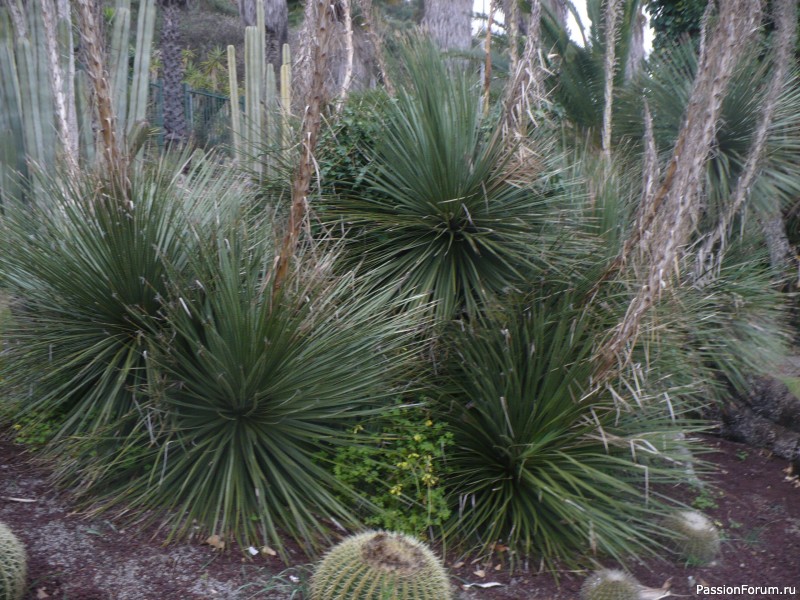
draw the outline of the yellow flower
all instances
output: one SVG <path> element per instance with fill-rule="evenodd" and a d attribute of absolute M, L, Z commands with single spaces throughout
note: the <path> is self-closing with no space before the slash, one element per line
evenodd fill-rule
<path fill-rule="evenodd" d="M 400 484 L 398 484 L 390 488 L 389 493 L 392 495 L 400 495 L 402 491 L 403 486 Z"/>
<path fill-rule="evenodd" d="M 415 434 L 413 437 L 413 438 L 415 442 L 419 442 L 423 441 L 424 437 L 420 434 Z"/>
<path fill-rule="evenodd" d="M 427 427 L 431 427 L 433 425 L 433 421 L 429 419 L 429 420 L 426 421 L 425 424 Z"/>

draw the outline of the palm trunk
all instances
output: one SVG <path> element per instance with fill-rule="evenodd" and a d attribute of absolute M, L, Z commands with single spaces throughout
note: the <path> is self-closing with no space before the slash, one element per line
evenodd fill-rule
<path fill-rule="evenodd" d="M 179 20 L 179 7 L 173 4 L 164 6 L 164 17 L 161 38 L 161 47 L 163 70 L 163 124 L 168 142 L 180 142 L 186 138 L 186 127 L 184 113 L 183 70 L 181 55 Z"/>

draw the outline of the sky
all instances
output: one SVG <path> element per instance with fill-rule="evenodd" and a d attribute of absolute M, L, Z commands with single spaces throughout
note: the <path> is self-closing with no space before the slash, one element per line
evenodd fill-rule
<path fill-rule="evenodd" d="M 586 10 L 586 0 L 572 0 L 575 6 L 585 27 L 589 27 L 589 22 Z M 567 23 L 572 39 L 581 43 L 581 37 L 578 32 L 578 25 L 571 13 L 568 13 L 568 19 Z M 490 0 L 474 0 L 474 10 L 481 13 L 488 14 L 490 4 Z M 650 28 L 646 26 L 644 44 L 646 53 L 648 53 L 652 47 L 652 42 L 653 34 Z"/>

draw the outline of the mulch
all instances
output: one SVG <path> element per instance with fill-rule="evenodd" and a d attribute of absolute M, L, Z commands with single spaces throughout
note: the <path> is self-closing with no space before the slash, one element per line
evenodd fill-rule
<path fill-rule="evenodd" d="M 270 555 L 251 556 L 234 547 L 220 553 L 202 537 L 165 545 L 163 534 L 148 530 L 134 530 L 104 517 L 89 519 L 73 511 L 68 494 L 50 487 L 46 469 L 32 463 L 24 447 L 0 440 L 0 520 L 6 523 L 27 546 L 29 557 L 29 588 L 24 600 L 187 600 L 216 598 L 233 600 L 259 598 L 302 600 L 303 583 L 312 569 L 308 558 L 289 544 L 289 565 Z M 673 594 L 691 598 L 774 599 L 800 598 L 800 487 L 790 465 L 761 451 L 709 436 L 704 441 L 711 451 L 705 458 L 717 469 L 707 480 L 710 486 L 698 501 L 696 489 L 681 501 L 698 502 L 723 532 L 722 558 L 709 566 L 699 567 L 662 561 L 633 565 L 630 570 L 642 584 L 654 588 L 668 587 Z M 576 600 L 586 573 L 560 573 L 557 582 L 551 574 L 520 570 L 509 572 L 501 561 L 473 562 L 455 556 L 445 557 L 458 600 Z M 721 587 L 746 586 L 713 594 L 696 593 L 696 586 Z M 781 593 L 765 593 L 767 587 L 777 587 Z M 500 583 L 494 587 L 464 586 Z M 794 594 L 784 593 L 783 587 L 794 588 Z"/>

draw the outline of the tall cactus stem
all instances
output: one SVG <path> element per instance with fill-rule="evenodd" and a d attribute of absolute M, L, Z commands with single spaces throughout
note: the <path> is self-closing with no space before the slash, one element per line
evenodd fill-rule
<path fill-rule="evenodd" d="M 75 91 L 76 109 L 78 124 L 78 131 L 80 142 L 80 155 L 84 165 L 92 165 L 95 160 L 96 153 L 93 128 L 93 112 L 88 93 L 89 85 L 88 77 L 83 69 L 76 72 L 75 81 Z"/>
<path fill-rule="evenodd" d="M 260 176 L 261 172 L 260 164 L 256 157 L 257 147 L 261 141 L 262 121 L 261 91 L 263 87 L 263 81 L 261 65 L 261 60 L 259 59 L 260 45 L 258 41 L 259 33 L 257 27 L 246 27 L 245 32 L 245 99 L 246 125 L 247 136 L 245 150 L 251 161 L 251 167 L 254 173 Z"/>
<path fill-rule="evenodd" d="M 41 144 L 38 161 L 41 166 L 51 165 L 55 162 L 58 139 L 55 123 L 55 101 L 52 83 L 51 65 L 47 42 L 48 36 L 45 28 L 44 17 L 44 0 L 34 0 L 32 7 L 28 12 L 35 79 L 34 93 L 37 97 L 41 137 Z"/>
<path fill-rule="evenodd" d="M 132 84 L 129 102 L 127 127 L 128 131 L 132 130 L 136 123 L 145 120 L 148 100 L 150 63 L 156 13 L 155 0 L 145 0 L 140 5 L 137 23 L 137 32 L 134 63 Z"/>
<path fill-rule="evenodd" d="M 289 118 L 291 111 L 291 81 L 292 77 L 291 64 L 291 52 L 289 44 L 283 44 L 282 65 L 280 69 L 280 85 L 282 121 L 282 148 L 288 148 L 291 142 L 291 134 L 289 124 Z"/>
<path fill-rule="evenodd" d="M 269 63 L 266 64 L 265 101 L 266 131 L 267 143 L 274 144 L 278 138 L 278 123 L 279 115 L 277 109 L 277 91 L 275 74 L 273 65 Z M 267 155 L 267 176 L 272 177 L 272 167 L 273 160 L 270 152 Z"/>
<path fill-rule="evenodd" d="M 235 48 L 232 44 L 227 47 L 227 52 L 229 83 L 229 93 L 231 113 L 231 134 L 233 154 L 234 159 L 239 160 L 241 156 L 242 135 L 238 80 L 236 68 L 236 63 Z"/>
<path fill-rule="evenodd" d="M 119 123 L 125 122 L 127 115 L 128 73 L 128 43 L 130 35 L 130 0 L 117 0 L 114 13 L 109 60 L 109 74 L 111 78 L 111 89 L 115 115 Z M 126 129 L 130 134 L 130 126 Z"/>
<path fill-rule="evenodd" d="M 63 7 L 57 7 L 58 12 L 57 33 L 58 59 L 62 77 L 62 88 L 64 92 L 66 117 L 66 144 L 72 156 L 77 159 L 79 151 L 79 141 L 74 87 L 75 75 L 75 63 L 72 22 L 67 6 L 65 13 Z"/>

